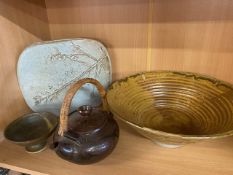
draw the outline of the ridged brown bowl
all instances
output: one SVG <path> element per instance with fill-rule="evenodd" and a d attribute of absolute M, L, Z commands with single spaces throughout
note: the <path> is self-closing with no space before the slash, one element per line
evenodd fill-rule
<path fill-rule="evenodd" d="M 107 94 L 107 99 L 109 107 L 116 117 L 121 120 L 144 136 L 150 139 L 154 142 L 162 146 L 171 147 L 175 147 L 195 142 L 200 140 L 215 139 L 233 135 L 233 86 L 228 83 L 207 76 L 194 73 L 183 72 L 157 71 L 138 74 L 116 82 L 112 84 Z"/>

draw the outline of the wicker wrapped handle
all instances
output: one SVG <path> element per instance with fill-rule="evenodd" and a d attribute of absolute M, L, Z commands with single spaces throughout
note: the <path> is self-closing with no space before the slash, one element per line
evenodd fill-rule
<path fill-rule="evenodd" d="M 106 96 L 106 92 L 104 88 L 97 80 L 91 78 L 87 78 L 80 80 L 71 86 L 66 95 L 63 102 L 60 113 L 60 126 L 58 132 L 58 133 L 62 137 L 67 130 L 68 126 L 68 116 L 71 103 L 73 98 L 76 93 L 84 84 L 89 83 L 90 83 L 96 86 L 101 96 L 102 100 L 103 110 L 108 110 L 107 108 L 107 104 L 105 96 Z"/>

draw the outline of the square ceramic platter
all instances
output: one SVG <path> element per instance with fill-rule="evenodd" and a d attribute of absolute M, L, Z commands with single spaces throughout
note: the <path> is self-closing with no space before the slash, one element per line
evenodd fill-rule
<path fill-rule="evenodd" d="M 61 106 L 66 93 L 70 86 L 77 81 L 86 77 L 97 79 L 106 89 L 111 82 L 112 78 L 111 62 L 107 50 L 100 42 L 89 39 L 74 39 L 68 40 L 56 40 L 54 41 L 37 43 L 25 49 L 20 56 L 17 67 L 17 71 L 18 81 L 23 95 L 29 107 L 36 112 L 51 112 L 56 115 L 59 115 Z M 96 106 L 101 102 L 100 98 L 94 86 L 90 84 L 86 84 L 78 92 L 73 99 L 71 107 L 71 112 L 81 105 L 91 105 Z"/>

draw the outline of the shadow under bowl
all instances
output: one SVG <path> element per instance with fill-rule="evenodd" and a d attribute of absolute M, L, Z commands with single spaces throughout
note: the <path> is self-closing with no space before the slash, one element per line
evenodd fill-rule
<path fill-rule="evenodd" d="M 172 148 L 195 142 L 200 140 L 215 139 L 233 135 L 233 86 L 230 84 L 211 77 L 195 73 L 170 71 L 157 71 L 153 72 L 147 72 L 131 76 L 125 79 L 114 82 L 109 89 L 107 96 L 107 100 L 110 110 L 116 117 L 141 134 L 161 146 Z"/>
<path fill-rule="evenodd" d="M 4 132 L 4 135 L 6 139 L 16 144 L 20 145 L 25 146 L 26 151 L 31 153 L 35 153 L 43 151 L 46 147 L 48 137 L 54 132 L 58 124 L 58 117 L 50 113 L 45 112 L 43 113 L 33 113 L 25 115 L 15 120 L 7 126 Z"/>

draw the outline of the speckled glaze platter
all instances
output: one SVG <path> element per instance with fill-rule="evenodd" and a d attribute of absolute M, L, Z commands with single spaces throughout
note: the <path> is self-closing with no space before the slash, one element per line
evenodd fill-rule
<path fill-rule="evenodd" d="M 17 67 L 17 74 L 20 87 L 26 102 L 31 109 L 36 112 L 43 112 L 41 111 L 51 112 L 56 115 L 59 115 L 62 102 L 65 96 L 66 92 L 72 84 L 78 80 L 85 78 L 92 78 L 97 79 L 106 89 L 111 82 L 112 78 L 111 62 L 107 50 L 100 42 L 89 39 L 74 39 L 70 40 L 66 40 L 56 40 L 54 41 L 37 43 L 25 49 L 20 56 Z M 86 84 L 74 97 L 71 107 L 71 111 L 72 111 L 79 106 L 88 104 L 93 106 L 100 104 L 100 98 L 94 86 L 90 84 Z"/>

